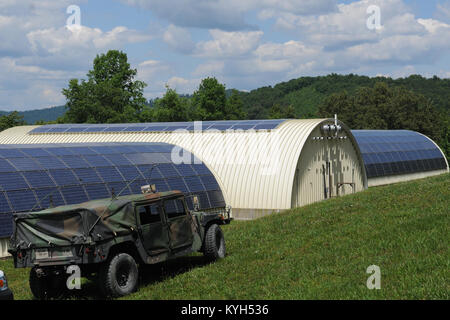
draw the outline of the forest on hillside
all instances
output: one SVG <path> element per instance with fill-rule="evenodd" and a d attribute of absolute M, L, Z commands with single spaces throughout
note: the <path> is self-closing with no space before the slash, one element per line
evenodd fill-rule
<path fill-rule="evenodd" d="M 332 94 L 345 91 L 350 95 L 355 94 L 361 87 L 372 87 L 377 83 L 381 82 L 387 84 L 390 88 L 403 87 L 417 94 L 421 94 L 431 101 L 434 107 L 441 111 L 450 112 L 450 79 L 442 79 L 437 77 L 429 78 L 425 78 L 419 75 L 412 75 L 406 78 L 395 79 L 383 77 L 370 77 L 351 74 L 347 75 L 330 74 L 326 76 L 310 77 L 302 77 L 270 86 L 263 87 L 247 92 L 240 92 L 244 107 L 250 119 L 262 119 L 270 117 L 270 110 L 273 106 L 277 106 L 282 109 L 288 107 L 292 107 L 297 118 L 313 117 L 316 116 L 320 105 L 324 102 L 326 98 Z"/>

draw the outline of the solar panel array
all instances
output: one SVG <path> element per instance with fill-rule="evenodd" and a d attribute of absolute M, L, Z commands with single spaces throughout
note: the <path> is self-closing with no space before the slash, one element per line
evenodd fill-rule
<path fill-rule="evenodd" d="M 201 208 L 225 207 L 225 203 L 221 190 L 215 178 L 207 167 L 199 162 L 191 164 L 174 164 L 171 159 L 172 145 L 161 143 L 118 143 L 96 144 L 39 145 L 0 145 L 0 237 L 9 236 L 12 232 L 12 213 L 44 209 L 50 207 L 50 198 L 55 206 L 73 204 L 91 200 L 111 197 L 113 192 L 117 195 L 124 195 L 141 193 L 141 186 L 154 183 L 158 191 L 180 190 L 186 194 L 188 206 L 193 208 L 191 195 L 198 195 Z"/>
<path fill-rule="evenodd" d="M 153 123 L 139 123 L 117 124 L 67 124 L 45 125 L 41 126 L 30 131 L 30 134 L 73 133 L 121 133 L 144 132 L 172 132 L 177 130 L 194 131 L 206 131 L 217 130 L 221 131 L 232 130 L 272 130 L 286 120 L 257 120 L 227 121 L 218 121 L 188 122 L 175 122 Z"/>
<path fill-rule="evenodd" d="M 352 133 L 356 139 L 362 154 L 368 179 L 369 178 L 393 175 L 397 175 L 436 170 L 447 169 L 447 164 L 443 154 L 435 144 L 425 136 L 413 131 L 403 130 L 352 130 Z"/>

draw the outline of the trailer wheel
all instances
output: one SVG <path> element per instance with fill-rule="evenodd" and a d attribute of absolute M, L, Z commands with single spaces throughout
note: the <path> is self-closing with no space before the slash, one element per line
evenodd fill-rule
<path fill-rule="evenodd" d="M 67 276 L 62 275 L 43 275 L 39 277 L 36 271 L 36 268 L 32 268 L 30 272 L 29 282 L 30 288 L 34 297 L 40 300 L 56 299 L 62 296 L 66 287 Z"/>
<path fill-rule="evenodd" d="M 206 232 L 205 238 L 204 249 L 204 255 L 208 260 L 213 261 L 224 258 L 226 254 L 226 247 L 225 242 L 224 235 L 222 230 L 218 224 L 213 224 L 209 226 Z"/>
<path fill-rule="evenodd" d="M 135 291 L 138 285 L 139 274 L 137 265 L 133 257 L 126 253 L 118 253 L 102 265 L 99 276 L 100 288 L 104 296 L 109 297 L 119 297 L 127 295 Z"/>

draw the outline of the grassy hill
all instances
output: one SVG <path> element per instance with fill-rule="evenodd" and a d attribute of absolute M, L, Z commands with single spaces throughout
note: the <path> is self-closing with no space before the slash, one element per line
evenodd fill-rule
<path fill-rule="evenodd" d="M 450 299 L 450 258 L 448 244 L 450 189 L 450 174 L 440 176 L 393 185 L 373 188 L 357 194 L 329 200 L 251 221 L 235 221 L 224 229 L 227 242 L 228 255 L 224 260 L 207 265 L 199 254 L 142 269 L 142 284 L 139 291 L 124 299 Z M 0 261 L 0 268 L 6 271 L 12 289 L 18 299 L 31 299 L 31 294 L 28 285 L 28 270 L 13 269 L 11 260 Z M 366 286 L 367 277 L 366 270 L 369 265 L 378 265 L 381 270 L 381 290 L 369 290 Z M 70 298 L 97 298 L 94 283 L 86 282 L 80 291 Z"/>

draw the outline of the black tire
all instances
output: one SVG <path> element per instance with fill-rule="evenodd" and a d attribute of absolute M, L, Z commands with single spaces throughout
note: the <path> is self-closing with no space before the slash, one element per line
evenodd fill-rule
<path fill-rule="evenodd" d="M 67 277 L 63 275 L 44 275 L 39 278 L 34 267 L 30 272 L 29 282 L 30 288 L 34 297 L 40 300 L 44 300 L 55 299 L 61 297 L 65 290 L 66 286 Z"/>
<path fill-rule="evenodd" d="M 204 249 L 204 255 L 208 260 L 213 261 L 224 258 L 226 254 L 226 247 L 223 232 L 219 225 L 213 224 L 209 226 L 206 232 L 205 238 Z"/>
<path fill-rule="evenodd" d="M 101 266 L 99 277 L 101 293 L 106 297 L 119 297 L 127 295 L 133 292 L 137 289 L 139 276 L 138 266 L 137 265 L 134 258 L 130 255 L 126 253 L 120 253 L 115 255 Z"/>

